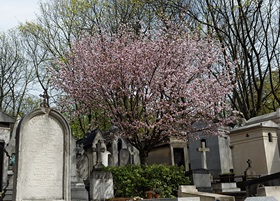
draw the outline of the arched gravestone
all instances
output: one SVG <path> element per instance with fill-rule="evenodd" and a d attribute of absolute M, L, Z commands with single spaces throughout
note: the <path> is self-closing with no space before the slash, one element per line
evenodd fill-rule
<path fill-rule="evenodd" d="M 41 200 L 39 201 L 49 200 L 70 201 L 70 130 L 68 124 L 61 114 L 54 110 L 47 108 L 44 108 L 33 111 L 22 119 L 17 129 L 16 144 L 16 167 L 14 181 L 14 191 L 13 200 L 17 201 L 28 200 Z"/>

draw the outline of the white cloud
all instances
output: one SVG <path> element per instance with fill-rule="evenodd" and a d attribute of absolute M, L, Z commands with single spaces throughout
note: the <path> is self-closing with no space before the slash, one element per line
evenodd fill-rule
<path fill-rule="evenodd" d="M 11 28 L 13 28 L 17 26 L 21 22 L 31 21 L 35 19 L 36 19 L 36 17 L 35 13 L 39 13 L 39 0 L 8 0 L 10 1 L 4 0 L 0 0 L 0 31 L 5 31 Z"/>

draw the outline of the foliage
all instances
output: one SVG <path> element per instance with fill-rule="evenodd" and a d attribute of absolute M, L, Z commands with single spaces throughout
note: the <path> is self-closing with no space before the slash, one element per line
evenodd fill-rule
<path fill-rule="evenodd" d="M 259 1 L 251 0 L 228 1 L 220 0 L 215 0 L 211 1 L 207 0 L 189 0 L 191 6 L 188 9 L 187 14 L 195 20 L 200 28 L 201 32 L 219 40 L 225 49 L 224 53 L 225 57 L 234 60 L 239 59 L 238 66 L 235 71 L 236 77 L 236 86 L 230 96 L 232 107 L 242 113 L 247 120 L 256 116 L 275 111 L 280 105 L 279 87 L 280 79 L 279 73 L 280 71 L 280 62 L 279 58 L 280 50 L 280 15 L 279 11 L 280 7 L 280 0 L 274 0 Z M 273 76 L 274 72 L 276 72 L 276 76 Z"/>
<path fill-rule="evenodd" d="M 53 62 L 55 58 L 65 59 L 65 52 L 71 52 L 73 42 L 78 40 L 84 35 L 94 35 L 103 31 L 110 35 L 116 34 L 122 25 L 130 26 L 135 32 L 153 33 L 159 29 L 170 29 L 169 20 L 183 26 L 188 23 L 189 29 L 196 30 L 203 36 L 207 35 L 213 39 L 217 39 L 222 44 L 225 58 L 235 61 L 240 60 L 234 73 L 237 75 L 236 86 L 229 95 L 233 107 L 242 113 L 246 119 L 262 114 L 274 111 L 280 106 L 279 85 L 280 81 L 279 70 L 279 39 L 280 35 L 279 22 L 279 0 L 255 1 L 251 0 L 247 1 L 201 0 L 183 0 L 161 1 L 131 0 L 51 0 L 40 4 L 40 12 L 34 22 L 27 22 L 19 27 L 20 35 L 15 35 L 8 46 L 1 33 L 0 39 L 1 53 L 1 79 L 0 106 L 2 110 L 14 116 L 21 113 L 21 103 L 25 96 L 30 85 L 30 80 L 34 80 L 34 72 L 37 78 L 36 82 L 40 84 L 44 91 L 48 90 L 49 94 L 56 103 L 57 97 L 52 96 L 58 91 L 52 91 L 48 84 L 49 80 L 48 67 L 56 68 Z M 86 122 L 85 114 L 70 120 L 74 122 L 84 121 L 83 124 L 74 124 L 81 135 L 87 132 L 88 126 L 91 122 Z M 19 79 L 14 79 L 15 77 L 20 78 L 21 87 L 18 87 Z M 16 76 L 12 79 L 5 79 L 11 75 Z M 19 37 L 23 47 L 17 42 Z M 90 112 L 95 113 L 96 109 L 94 107 Z M 17 86 L 14 90 L 8 86 Z M 10 65 L 11 69 L 7 69 Z M 42 89 L 39 89 L 40 94 Z"/>
<path fill-rule="evenodd" d="M 185 177 L 184 167 L 173 166 L 157 165 L 152 165 L 146 166 L 134 165 L 124 166 L 110 167 L 106 167 L 106 171 L 112 172 L 114 184 L 115 192 L 115 197 L 133 197 L 138 196 L 145 197 L 145 191 L 151 190 L 160 192 L 161 197 L 177 197 L 178 185 L 185 185 L 190 184 L 189 178 Z"/>
<path fill-rule="evenodd" d="M 196 121 L 205 122 L 205 126 L 200 126 L 199 131 L 204 130 L 205 134 L 217 134 L 217 127 L 229 120 L 225 116 L 221 116 L 222 112 L 229 107 L 224 97 L 233 89 L 231 72 L 234 67 L 231 63 L 224 63 L 220 46 L 210 39 L 202 39 L 184 30 L 171 29 L 167 32 L 159 31 L 157 35 L 151 36 L 144 36 L 135 35 L 127 30 L 120 35 L 109 36 L 105 34 L 85 38 L 76 42 L 73 46 L 72 53 L 67 56 L 67 63 L 61 61 L 59 71 L 53 71 L 53 83 L 58 89 L 63 90 L 66 95 L 63 105 L 69 105 L 79 103 L 79 108 L 74 112 L 85 115 L 99 109 L 112 119 L 112 123 L 117 126 L 128 141 L 139 150 L 141 163 L 145 165 L 148 154 L 158 142 L 168 137 L 188 138 L 198 130 L 191 125 Z"/>
<path fill-rule="evenodd" d="M 10 30 L 7 34 L 3 33 L 0 33 L 0 110 L 12 116 L 16 117 L 21 114 L 25 112 L 27 107 L 29 103 L 28 97 L 31 87 L 32 81 L 34 78 L 34 73 L 30 67 L 27 59 L 21 42 L 21 38 L 18 37 L 18 32 L 15 30 Z"/>

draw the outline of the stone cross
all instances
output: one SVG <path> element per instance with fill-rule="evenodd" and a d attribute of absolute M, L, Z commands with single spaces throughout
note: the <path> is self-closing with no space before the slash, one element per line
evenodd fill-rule
<path fill-rule="evenodd" d="M 129 147 L 129 151 L 131 156 L 130 161 L 131 165 L 132 164 L 136 163 L 134 161 L 134 156 L 135 154 L 134 149 L 131 145 L 131 147 Z"/>
<path fill-rule="evenodd" d="M 249 159 L 247 160 L 248 168 L 252 166 L 251 165 L 252 161 Z"/>
<path fill-rule="evenodd" d="M 207 169 L 206 153 L 207 152 L 211 151 L 209 150 L 211 149 L 207 148 L 204 141 L 201 142 L 201 147 L 197 149 L 200 153 L 201 151 L 201 155 L 202 167 L 203 169 Z"/>
<path fill-rule="evenodd" d="M 105 149 L 106 148 L 102 147 L 101 146 L 102 143 L 100 139 L 96 145 L 96 148 L 92 148 L 92 151 L 97 153 L 96 156 L 97 154 L 96 161 L 96 165 L 94 167 L 99 170 L 100 168 L 101 170 L 103 166 L 102 163 L 101 155 L 104 151 L 105 153 Z"/>
<path fill-rule="evenodd" d="M 49 100 L 50 96 L 48 94 L 46 90 L 43 92 L 45 93 L 38 95 L 43 98 L 43 103 L 40 104 L 41 107 L 49 108 Z"/>

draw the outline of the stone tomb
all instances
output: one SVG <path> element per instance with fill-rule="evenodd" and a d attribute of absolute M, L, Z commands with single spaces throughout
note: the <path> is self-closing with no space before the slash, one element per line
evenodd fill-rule
<path fill-rule="evenodd" d="M 229 173 L 233 168 L 233 166 L 230 145 L 230 138 L 225 132 L 226 128 L 219 128 L 219 135 L 215 136 L 201 136 L 199 140 L 191 141 L 189 143 L 189 152 L 190 168 L 191 170 L 200 169 L 207 169 L 213 177 L 214 179 L 218 179 L 220 174 Z"/>
<path fill-rule="evenodd" d="M 19 201 L 24 200 L 64 200 L 66 201 L 71 200 L 70 195 L 70 130 L 68 124 L 61 114 L 54 110 L 47 108 L 41 108 L 30 113 L 21 120 L 17 129 L 17 133 L 16 142 L 17 146 L 16 155 L 16 166 L 14 180 L 14 191 L 13 200 Z"/>

